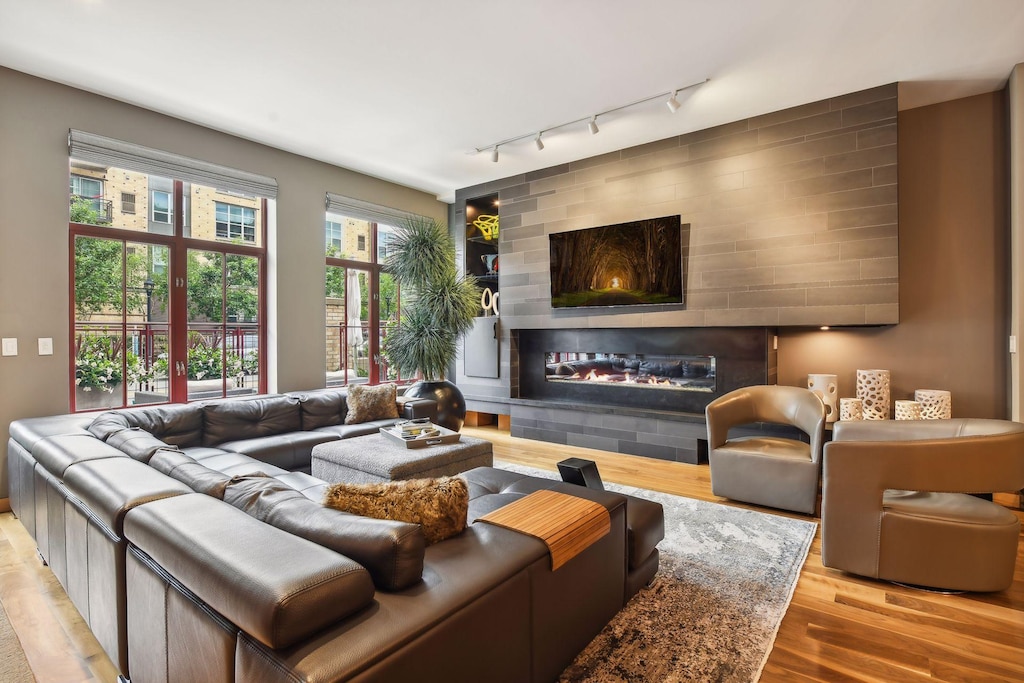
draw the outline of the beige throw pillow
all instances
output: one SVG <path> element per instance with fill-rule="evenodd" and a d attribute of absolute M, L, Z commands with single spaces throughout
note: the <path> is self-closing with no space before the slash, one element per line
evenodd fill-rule
<path fill-rule="evenodd" d="M 397 393 L 395 384 L 374 385 L 349 385 L 346 402 L 347 406 L 347 413 L 345 419 L 345 424 L 356 424 L 381 419 L 395 418 L 399 417 L 397 406 Z"/>
<path fill-rule="evenodd" d="M 466 482 L 459 477 L 444 477 L 435 479 L 419 479 L 367 484 L 340 483 L 329 486 L 325 492 L 324 506 L 366 517 L 395 520 L 420 524 L 427 544 L 433 544 L 462 532 L 466 526 L 469 496 Z"/>

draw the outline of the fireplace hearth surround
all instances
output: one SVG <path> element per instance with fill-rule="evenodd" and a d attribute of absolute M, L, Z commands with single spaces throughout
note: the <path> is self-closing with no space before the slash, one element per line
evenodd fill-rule
<path fill-rule="evenodd" d="M 763 328 L 627 328 L 605 329 L 520 329 L 511 331 L 512 376 L 511 429 L 512 436 L 696 464 L 706 455 L 705 406 L 717 397 L 742 386 L 777 383 L 777 353 L 774 349 L 775 329 Z M 648 371 L 658 369 L 669 375 L 691 375 L 677 378 L 678 385 L 704 374 L 699 390 L 652 390 L 650 386 L 612 381 L 570 381 L 551 379 L 559 365 L 573 360 L 574 353 L 582 367 L 606 364 L 613 368 L 614 356 L 649 362 Z M 772 431 L 764 426 L 752 426 L 755 431 Z M 626 363 L 621 360 L 617 364 L 624 370 Z M 605 358 L 582 358 L 600 354 Z"/>

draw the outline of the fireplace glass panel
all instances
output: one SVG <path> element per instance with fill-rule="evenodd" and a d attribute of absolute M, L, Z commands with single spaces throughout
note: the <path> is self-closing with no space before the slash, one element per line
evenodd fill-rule
<path fill-rule="evenodd" d="M 716 386 L 716 365 L 714 356 L 700 355 L 662 355 L 638 354 L 562 352 L 546 352 L 545 357 L 545 380 L 549 382 L 568 383 L 600 383 L 609 386 L 714 393 Z"/>

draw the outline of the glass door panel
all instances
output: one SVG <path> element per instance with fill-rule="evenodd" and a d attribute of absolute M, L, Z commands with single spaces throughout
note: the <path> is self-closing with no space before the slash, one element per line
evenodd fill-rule
<path fill-rule="evenodd" d="M 168 355 L 170 332 L 168 317 L 168 281 L 169 249 L 162 245 L 77 235 L 74 240 L 74 319 L 75 386 L 73 410 L 77 411 L 119 407 L 144 403 L 168 402 L 170 396 L 168 377 Z"/>
<path fill-rule="evenodd" d="M 260 262 L 257 257 L 200 250 L 189 250 L 187 281 L 187 372 L 189 400 L 258 393 L 260 387 L 261 361 L 259 354 Z"/>
<path fill-rule="evenodd" d="M 186 355 L 186 369 L 188 384 L 188 400 L 211 398 L 224 396 L 226 391 L 225 373 L 224 314 L 224 256 L 220 252 L 189 250 L 187 261 L 187 311 L 188 315 Z"/>
<path fill-rule="evenodd" d="M 161 403 L 170 401 L 170 391 L 168 367 L 170 335 L 168 288 L 169 247 L 143 243 L 128 243 L 126 251 L 128 267 L 126 271 L 126 349 L 127 391 L 129 404 Z"/>
<path fill-rule="evenodd" d="M 226 258 L 227 272 L 227 291 L 226 304 L 227 318 L 225 330 L 226 342 L 226 371 L 230 393 L 257 393 L 259 389 L 262 359 L 259 354 L 259 313 L 260 309 L 259 260 L 255 257 L 233 254 L 228 254 Z"/>
<path fill-rule="evenodd" d="M 380 293 L 379 300 L 379 342 L 381 346 L 389 332 L 398 325 L 401 311 L 400 292 L 397 283 L 392 275 L 382 272 L 379 277 L 379 289 Z M 379 382 L 400 381 L 400 377 L 398 373 L 387 365 L 383 356 L 379 356 Z"/>
<path fill-rule="evenodd" d="M 74 243 L 74 339 L 75 371 L 73 399 L 73 409 L 77 411 L 120 407 L 125 405 L 124 377 L 125 373 L 124 338 L 122 319 L 124 308 L 124 274 L 125 250 L 123 241 L 82 236 L 76 236 Z"/>
<path fill-rule="evenodd" d="M 325 304 L 327 325 L 326 330 L 326 386 L 340 386 L 348 384 L 368 382 L 370 373 L 369 340 L 370 325 L 369 318 L 369 271 L 335 266 L 326 266 Z"/>

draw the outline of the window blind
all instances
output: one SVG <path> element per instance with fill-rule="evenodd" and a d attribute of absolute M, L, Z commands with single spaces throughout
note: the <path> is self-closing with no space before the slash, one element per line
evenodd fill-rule
<path fill-rule="evenodd" d="M 205 185 L 221 190 L 275 199 L 277 195 L 277 183 L 276 179 L 119 140 L 77 130 L 71 129 L 68 138 L 69 154 L 72 159 L 110 167 L 122 168 L 133 171 Z"/>
<path fill-rule="evenodd" d="M 420 216 L 404 211 L 328 192 L 326 196 L 326 207 L 327 211 L 352 218 L 395 226 L 406 220 L 420 218 Z"/>

